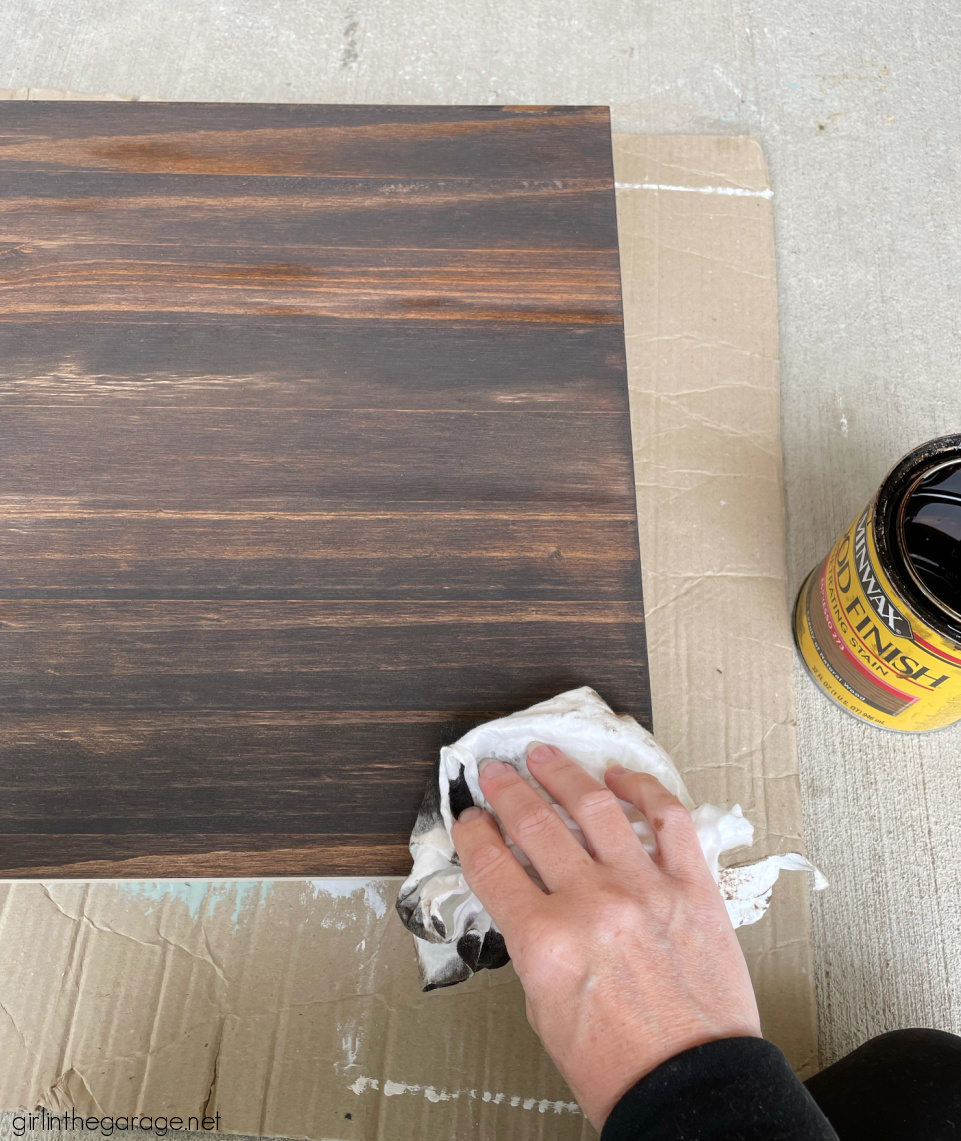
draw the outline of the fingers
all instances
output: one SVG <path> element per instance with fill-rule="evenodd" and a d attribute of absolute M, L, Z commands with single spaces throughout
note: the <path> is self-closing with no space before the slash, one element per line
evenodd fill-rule
<path fill-rule="evenodd" d="M 543 893 L 533 882 L 507 846 L 492 815 L 476 806 L 462 812 L 452 826 L 452 838 L 468 885 L 484 906 L 509 945 L 522 927 L 536 912 L 545 898 Z"/>
<path fill-rule="evenodd" d="M 481 788 L 513 842 L 526 854 L 550 892 L 559 890 L 592 863 L 591 858 L 574 837 L 553 806 L 546 801 L 508 764 L 494 760 L 482 763 L 480 775 Z"/>
<path fill-rule="evenodd" d="M 528 753 L 527 760 L 530 773 L 563 807 L 580 827 L 595 857 L 605 863 L 635 866 L 649 860 L 614 794 L 557 747 L 537 743 Z"/>
<path fill-rule="evenodd" d="M 608 769 L 605 775 L 607 785 L 617 797 L 634 804 L 646 817 L 654 832 L 657 845 L 656 864 L 669 874 L 683 876 L 699 875 L 702 870 L 710 876 L 690 812 L 651 774 L 634 772 L 617 765 Z"/>

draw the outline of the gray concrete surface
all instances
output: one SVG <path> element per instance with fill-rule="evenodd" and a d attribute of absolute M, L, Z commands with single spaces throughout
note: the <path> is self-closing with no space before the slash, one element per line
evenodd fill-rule
<path fill-rule="evenodd" d="M 617 131 L 754 133 L 763 141 L 773 178 L 778 247 L 784 442 L 790 570 L 794 586 L 873 493 L 890 463 L 922 439 L 961 428 L 961 114 L 961 11 L 944 0 L 836 4 L 833 0 L 689 0 L 688 4 L 588 0 L 501 2 L 331 0 L 9 0 L 0 10 L 0 86 L 151 95 L 172 99 L 472 103 L 610 103 Z M 834 882 L 814 903 L 822 1056 L 826 1063 L 883 1029 L 919 1023 L 961 1031 L 961 779 L 961 730 L 903 739 L 861 727 L 821 698 L 798 674 L 798 731 L 809 851 Z"/>

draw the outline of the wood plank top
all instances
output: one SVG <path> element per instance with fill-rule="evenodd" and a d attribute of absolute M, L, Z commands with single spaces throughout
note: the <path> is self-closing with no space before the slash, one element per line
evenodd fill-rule
<path fill-rule="evenodd" d="M 482 721 L 583 683 L 650 725 L 608 109 L 5 102 L 0 110 L 0 877 L 405 875 L 410 865 L 406 842 L 440 746 Z"/>

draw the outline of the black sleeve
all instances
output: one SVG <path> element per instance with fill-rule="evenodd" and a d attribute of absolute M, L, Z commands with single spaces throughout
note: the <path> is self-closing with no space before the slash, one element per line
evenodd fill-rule
<path fill-rule="evenodd" d="M 795 1076 L 781 1050 L 762 1038 L 736 1037 L 709 1042 L 672 1057 L 639 1080 L 618 1100 L 603 1128 L 600 1141 L 823 1141 L 837 1141 L 837 1136 L 800 1080 Z"/>

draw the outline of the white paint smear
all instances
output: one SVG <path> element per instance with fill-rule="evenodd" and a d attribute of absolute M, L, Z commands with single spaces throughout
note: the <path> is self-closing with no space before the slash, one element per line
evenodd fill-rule
<path fill-rule="evenodd" d="M 773 196 L 773 191 L 769 188 L 761 190 L 754 190 L 736 187 L 703 186 L 699 187 L 664 184 L 642 183 L 627 183 L 615 182 L 615 189 L 628 190 L 635 189 L 661 191 L 682 192 L 735 196 L 756 197 L 770 200 Z"/>
<path fill-rule="evenodd" d="M 379 918 L 383 918 L 387 912 L 387 903 L 384 897 L 384 883 L 376 879 L 315 879 L 310 881 L 314 899 L 318 898 L 322 895 L 335 899 L 349 899 L 358 893 L 362 893 L 364 905 Z"/>
<path fill-rule="evenodd" d="M 385 1080 L 382 1089 L 379 1079 L 361 1076 L 347 1087 L 358 1096 L 370 1090 L 382 1092 L 384 1096 L 397 1096 L 405 1094 L 419 1094 L 432 1103 L 445 1102 L 462 1098 L 477 1100 L 496 1105 L 504 1104 L 514 1108 L 536 1109 L 542 1114 L 552 1110 L 555 1114 L 568 1113 L 581 1115 L 582 1111 L 577 1103 L 546 1099 L 523 1098 L 518 1095 L 509 1097 L 503 1093 L 479 1092 L 475 1089 L 448 1091 L 431 1086 Z"/>
<path fill-rule="evenodd" d="M 338 1031 L 341 1036 L 341 1041 L 343 1061 L 334 1065 L 342 1072 L 349 1067 L 355 1067 L 363 1041 L 363 1033 L 356 1020 L 350 1019 L 338 1025 Z"/>

